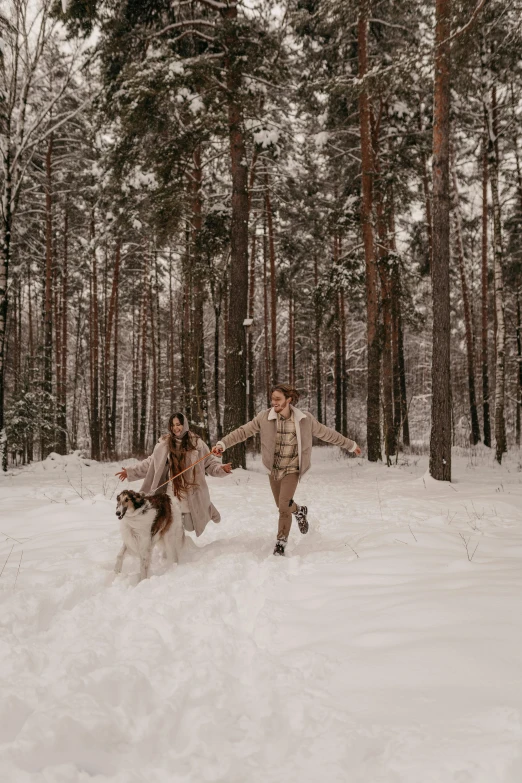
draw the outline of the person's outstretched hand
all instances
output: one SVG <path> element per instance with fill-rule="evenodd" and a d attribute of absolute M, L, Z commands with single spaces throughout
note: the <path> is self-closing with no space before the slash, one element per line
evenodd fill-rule
<path fill-rule="evenodd" d="M 224 464 L 222 465 L 222 469 L 228 474 L 230 474 L 232 471 L 232 464 L 230 463 L 226 464 Z"/>
<path fill-rule="evenodd" d="M 123 469 L 121 471 L 116 473 L 115 475 L 118 476 L 120 481 L 123 481 L 127 479 L 128 477 L 127 472 L 125 468 L 121 468 Z"/>
<path fill-rule="evenodd" d="M 360 456 L 362 453 L 361 449 L 358 445 L 357 447 L 354 452 L 353 451 L 354 456 Z"/>

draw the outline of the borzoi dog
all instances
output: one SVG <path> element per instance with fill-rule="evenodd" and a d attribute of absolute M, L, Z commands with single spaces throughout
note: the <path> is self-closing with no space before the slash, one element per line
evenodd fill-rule
<path fill-rule="evenodd" d="M 119 519 L 123 543 L 115 564 L 115 574 L 121 573 L 123 560 L 128 550 L 140 558 L 140 574 L 139 581 L 148 577 L 152 551 L 155 543 L 162 547 L 168 563 L 178 562 L 185 536 L 182 520 L 181 507 L 178 498 L 171 499 L 167 494 L 149 495 L 126 490 L 118 494 L 116 514 Z"/>

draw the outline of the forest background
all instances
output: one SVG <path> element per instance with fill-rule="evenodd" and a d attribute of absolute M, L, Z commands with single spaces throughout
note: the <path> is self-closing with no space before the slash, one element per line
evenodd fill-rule
<path fill-rule="evenodd" d="M 81 448 L 97 460 L 149 454 L 173 411 L 187 412 L 192 426 L 210 444 L 269 404 L 270 385 L 287 380 L 302 392 L 300 406 L 363 445 L 370 460 L 396 461 L 401 451 L 430 451 L 430 469 L 434 478 L 451 479 L 451 445 L 472 446 L 483 440 L 499 463 L 507 449 L 520 445 L 522 392 L 521 270 L 522 168 L 520 157 L 522 114 L 521 6 L 504 0 L 243 0 L 5 0 L 0 17 L 1 258 L 0 263 L 0 439 L 2 468 Z M 235 448 L 233 464 L 245 466 L 245 449 Z"/>

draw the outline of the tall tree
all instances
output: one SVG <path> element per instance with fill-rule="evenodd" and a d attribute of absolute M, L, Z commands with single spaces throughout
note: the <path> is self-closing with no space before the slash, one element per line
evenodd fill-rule
<path fill-rule="evenodd" d="M 451 481 L 451 397 L 450 374 L 450 193 L 449 168 L 451 85 L 451 23 L 452 5 L 451 0 L 436 0 L 435 11 L 434 97 L 433 120 L 433 236 L 432 290 L 433 304 L 432 400 L 429 470 L 432 477 L 439 480 Z"/>

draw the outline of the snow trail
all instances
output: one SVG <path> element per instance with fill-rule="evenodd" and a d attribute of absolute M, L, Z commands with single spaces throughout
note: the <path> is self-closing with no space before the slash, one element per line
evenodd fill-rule
<path fill-rule="evenodd" d="M 392 470 L 341 457 L 336 449 L 314 449 L 314 468 L 299 488 L 297 500 L 310 506 L 311 533 L 302 537 L 294 524 L 285 558 L 271 557 L 277 523 L 268 483 L 257 462 L 223 481 L 209 479 L 212 496 L 224 519 L 196 540 L 189 537 L 181 565 L 166 572 L 156 556 L 150 579 L 136 585 L 137 560 L 127 558 L 122 576 L 113 579 L 112 570 L 120 542 L 115 509 L 115 466 L 74 457 L 46 461 L 1 479 L 0 569 L 1 631 L 0 776 L 10 783 L 111 783 L 221 781 L 228 783 L 292 783 L 325 780 L 334 783 L 518 783 L 522 778 L 522 679 L 520 672 L 522 569 L 522 473 L 514 458 L 499 469 L 485 450 L 456 458 L 456 481 L 450 488 L 425 477 L 426 458 L 408 458 Z"/>

